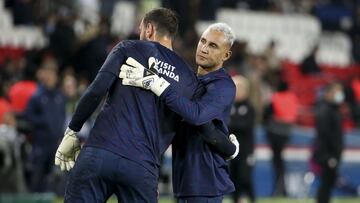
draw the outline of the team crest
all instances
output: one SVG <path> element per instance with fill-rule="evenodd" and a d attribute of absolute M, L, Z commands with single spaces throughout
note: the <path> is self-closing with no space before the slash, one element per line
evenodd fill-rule
<path fill-rule="evenodd" d="M 154 82 L 154 78 L 150 78 L 145 80 L 141 83 L 143 83 L 143 87 L 146 89 L 150 89 L 151 84 Z"/>

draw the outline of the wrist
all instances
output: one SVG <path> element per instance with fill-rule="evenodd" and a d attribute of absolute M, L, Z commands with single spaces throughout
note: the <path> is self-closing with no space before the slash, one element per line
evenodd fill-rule
<path fill-rule="evenodd" d="M 75 131 L 68 127 L 67 128 L 65 132 L 65 135 L 71 136 L 72 137 L 77 138 L 77 133 L 79 133 Z"/>
<path fill-rule="evenodd" d="M 164 91 L 170 86 L 170 83 L 165 80 L 165 79 L 161 77 L 157 79 L 154 82 L 151 86 L 151 91 L 158 96 L 161 96 Z"/>

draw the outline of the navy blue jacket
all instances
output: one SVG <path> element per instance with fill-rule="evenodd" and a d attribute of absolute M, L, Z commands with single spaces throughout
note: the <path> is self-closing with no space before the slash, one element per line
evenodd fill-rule
<path fill-rule="evenodd" d="M 173 144 L 173 186 L 175 197 L 202 196 L 217 196 L 226 194 L 234 191 L 234 186 L 230 178 L 227 164 L 225 160 L 217 153 L 199 136 L 196 128 L 193 124 L 201 124 L 210 120 L 214 120 L 215 125 L 228 135 L 227 123 L 229 119 L 231 107 L 235 96 L 235 86 L 230 76 L 222 68 L 198 78 L 205 87 L 204 91 L 198 92 L 193 102 L 187 99 L 179 96 L 176 99 L 171 96 L 177 94 L 173 92 L 163 96 L 166 97 L 166 103 L 174 110 L 182 115 L 185 120 L 181 125 L 175 138 Z"/>
<path fill-rule="evenodd" d="M 167 108 L 162 100 L 150 91 L 123 85 L 118 77 L 120 70 L 120 66 L 125 62 L 128 57 L 133 57 L 146 67 L 148 63 L 148 58 L 152 56 L 156 58 L 161 75 L 170 83 L 173 90 L 185 97 L 190 99 L 197 90 L 199 83 L 195 74 L 181 58 L 172 51 L 156 42 L 140 41 L 123 41 L 114 47 L 101 68 L 95 79 L 86 91 L 80 100 L 77 108 L 69 126 L 73 130 L 78 131 L 86 120 L 93 112 L 104 96 L 108 93 L 104 104 L 95 122 L 85 146 L 92 146 L 108 150 L 134 161 L 140 164 L 157 176 L 161 155 L 171 143 L 172 138 L 175 134 L 176 128 L 181 118 Z"/>
<path fill-rule="evenodd" d="M 51 151 L 55 151 L 59 140 L 63 135 L 65 124 L 65 103 L 66 101 L 64 96 L 58 89 L 50 90 L 46 89 L 43 85 L 39 85 L 35 93 L 29 101 L 24 113 L 25 117 L 31 124 L 33 128 L 32 135 L 32 142 L 34 146 L 40 146 L 44 148 L 47 148 Z"/>

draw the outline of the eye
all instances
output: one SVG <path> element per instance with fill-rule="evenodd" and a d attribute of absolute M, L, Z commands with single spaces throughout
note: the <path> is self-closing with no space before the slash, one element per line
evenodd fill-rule
<path fill-rule="evenodd" d="M 212 43 L 211 42 L 210 47 L 215 48 L 219 47 L 215 44 L 213 43 Z"/>

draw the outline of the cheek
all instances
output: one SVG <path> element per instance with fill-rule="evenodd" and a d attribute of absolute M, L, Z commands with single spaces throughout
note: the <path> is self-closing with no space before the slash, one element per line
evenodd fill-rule
<path fill-rule="evenodd" d="M 143 40 L 144 38 L 144 32 L 140 32 L 139 36 L 140 40 Z"/>
<path fill-rule="evenodd" d="M 218 61 L 222 60 L 222 55 L 218 53 L 213 53 L 211 58 L 213 58 L 211 59 L 215 62 L 220 62 Z"/>
<path fill-rule="evenodd" d="M 201 51 L 201 45 L 199 43 L 197 46 L 196 53 L 200 53 Z"/>

